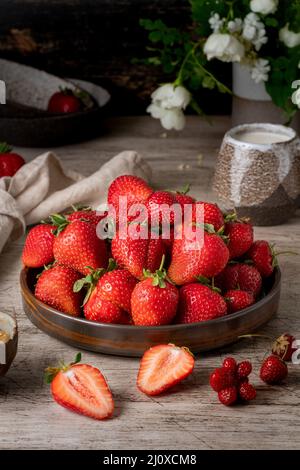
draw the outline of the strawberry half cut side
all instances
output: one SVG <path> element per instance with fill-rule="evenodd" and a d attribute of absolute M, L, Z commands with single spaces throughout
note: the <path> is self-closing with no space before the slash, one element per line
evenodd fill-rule
<path fill-rule="evenodd" d="M 195 361 L 191 352 L 186 347 L 178 347 L 172 344 L 168 344 L 166 345 L 159 345 L 152 347 L 146 351 L 141 361 L 137 381 L 137 387 L 144 393 L 148 395 L 157 395 L 162 393 L 171 387 L 180 382 L 192 373 Z"/>
<path fill-rule="evenodd" d="M 66 408 L 77 413 L 82 414 L 94 419 L 99 420 L 108 418 L 113 414 L 114 406 L 113 397 L 106 381 L 100 370 L 87 364 L 77 364 L 81 359 L 81 354 L 78 354 L 74 362 L 68 365 L 62 364 L 56 368 L 50 368 L 46 369 L 45 379 L 48 383 L 51 382 L 51 390 L 53 398 L 57 403 Z"/>

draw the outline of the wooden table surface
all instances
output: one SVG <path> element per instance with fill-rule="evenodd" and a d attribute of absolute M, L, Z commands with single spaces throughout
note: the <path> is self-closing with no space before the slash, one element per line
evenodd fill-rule
<path fill-rule="evenodd" d="M 258 377 L 260 363 L 270 347 L 269 341 L 260 338 L 243 340 L 232 346 L 198 356 L 194 374 L 172 392 L 161 397 L 149 398 L 139 392 L 135 384 L 139 363 L 138 359 L 108 356 L 83 351 L 83 360 L 100 368 L 107 378 L 115 397 L 116 411 L 112 420 L 98 422 L 67 411 L 53 402 L 47 385 L 43 384 L 43 369 L 63 358 L 67 361 L 73 360 L 76 350 L 44 334 L 29 322 L 22 309 L 19 288 L 20 255 L 22 248 L 23 238 L 6 246 L 0 257 L 0 310 L 16 314 L 19 326 L 19 348 L 17 356 L 7 376 L 0 379 L 0 449 L 141 449 L 298 449 L 300 445 L 300 365 L 290 365 L 288 381 L 282 386 L 266 386 Z M 155 187 L 175 189 L 187 182 L 192 183 L 192 192 L 199 198 L 212 199 L 211 182 L 217 151 L 225 131 L 231 125 L 228 117 L 215 117 L 211 126 L 197 117 L 190 117 L 183 133 L 165 133 L 157 122 L 147 117 L 115 118 L 107 122 L 107 133 L 98 139 L 77 145 L 54 149 L 67 166 L 88 175 L 120 151 L 130 148 L 139 151 L 152 166 Z M 208 385 L 209 374 L 228 355 L 233 355 L 239 360 L 250 359 L 253 364 L 252 380 L 258 391 L 257 399 L 250 404 L 228 408 L 218 403 L 216 395 Z M 280 257 L 283 281 L 279 314 L 260 332 L 275 338 L 288 330 L 300 339 L 300 322 L 299 318 L 300 296 L 299 286 L 300 256 L 284 256 Z M 256 238 L 265 238 L 276 243 L 280 250 L 292 250 L 300 252 L 300 228 L 299 217 L 295 217 L 283 226 L 255 229 Z M 21 149 L 27 160 L 40 154 L 40 149 Z"/>

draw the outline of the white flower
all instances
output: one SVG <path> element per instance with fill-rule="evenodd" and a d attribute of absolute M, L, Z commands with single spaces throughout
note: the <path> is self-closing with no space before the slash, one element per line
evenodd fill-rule
<path fill-rule="evenodd" d="M 286 24 L 284 28 L 282 28 L 279 32 L 279 37 L 282 42 L 288 47 L 291 48 L 300 45 L 300 33 L 296 33 L 290 30 L 289 29 L 289 24 Z"/>
<path fill-rule="evenodd" d="M 269 61 L 265 59 L 257 59 L 254 65 L 251 70 L 251 76 L 255 83 L 266 82 L 268 79 L 268 72 L 269 74 L 271 68 L 269 64 Z"/>
<path fill-rule="evenodd" d="M 224 19 L 225 18 L 221 19 L 219 14 L 217 13 L 213 13 L 211 17 L 209 18 L 209 22 L 210 26 L 214 33 L 218 33 L 224 24 Z"/>
<path fill-rule="evenodd" d="M 300 108 L 300 86 L 292 95 L 292 102 Z"/>
<path fill-rule="evenodd" d="M 232 35 L 228 34 L 212 33 L 208 38 L 204 46 L 204 52 L 209 60 L 216 58 L 222 61 L 227 62 L 240 62 L 243 57 L 244 57 L 245 51 L 243 44 L 239 41 Z"/>
<path fill-rule="evenodd" d="M 260 13 L 264 15 L 266 15 L 271 14 L 276 12 L 278 5 L 278 0 L 251 0 L 250 4 L 250 8 L 253 12 Z"/>
<path fill-rule="evenodd" d="M 260 20 L 259 16 L 255 13 L 250 13 L 244 18 L 244 23 L 242 35 L 244 38 L 252 43 L 257 51 L 259 51 L 262 45 L 266 43 L 268 39 L 266 35 L 266 30 L 264 24 Z"/>
<path fill-rule="evenodd" d="M 171 82 L 160 87 L 151 94 L 152 102 L 147 108 L 147 112 L 151 114 L 152 117 L 160 120 L 163 127 L 168 130 L 172 129 L 181 130 L 184 128 L 185 122 L 185 117 L 183 111 L 189 103 L 191 99 L 191 95 L 187 89 L 182 86 L 174 86 Z"/>
<path fill-rule="evenodd" d="M 235 18 L 235 19 L 228 22 L 227 26 L 230 33 L 239 32 L 242 30 L 243 22 L 241 18 Z"/>
<path fill-rule="evenodd" d="M 174 84 L 168 83 L 158 88 L 152 93 L 151 97 L 154 102 L 160 101 L 162 107 L 168 109 L 175 107 L 177 107 L 185 109 L 190 102 L 191 96 L 189 92 L 186 88 L 182 86 L 178 86 L 174 87 Z"/>

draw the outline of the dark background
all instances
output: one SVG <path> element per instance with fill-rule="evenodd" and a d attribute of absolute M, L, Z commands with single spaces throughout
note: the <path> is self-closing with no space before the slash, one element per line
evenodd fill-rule
<path fill-rule="evenodd" d="M 143 114 L 151 92 L 159 83 L 169 80 L 158 68 L 132 64 L 132 58 L 146 58 L 147 33 L 139 25 L 139 18 L 161 18 L 169 25 L 184 28 L 190 23 L 190 12 L 188 0 L 0 0 L 0 57 L 34 66 L 61 76 L 86 79 L 104 86 L 113 94 L 112 114 Z M 199 101 L 206 111 L 211 114 L 218 113 L 222 114 L 230 112 L 230 97 L 205 90 L 199 93 Z M 219 78 L 230 83 L 230 76 L 223 77 L 219 73 Z"/>

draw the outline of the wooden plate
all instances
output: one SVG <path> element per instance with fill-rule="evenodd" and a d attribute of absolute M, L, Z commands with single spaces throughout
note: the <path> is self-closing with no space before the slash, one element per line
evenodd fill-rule
<path fill-rule="evenodd" d="M 76 318 L 58 311 L 37 300 L 32 293 L 33 286 L 35 281 L 36 271 L 26 268 L 21 271 L 20 280 L 23 305 L 26 314 L 33 324 L 46 333 L 75 347 L 102 353 L 127 356 L 141 356 L 146 349 L 156 344 L 171 343 L 190 348 L 193 353 L 210 350 L 235 342 L 239 335 L 247 334 L 257 329 L 267 322 L 277 312 L 280 295 L 281 273 L 277 267 L 273 274 L 265 283 L 266 296 L 253 305 L 239 312 L 222 317 L 218 319 L 190 324 L 172 325 L 157 327 L 140 327 L 128 325 L 117 325 L 100 323 L 89 321 L 83 318 Z"/>

